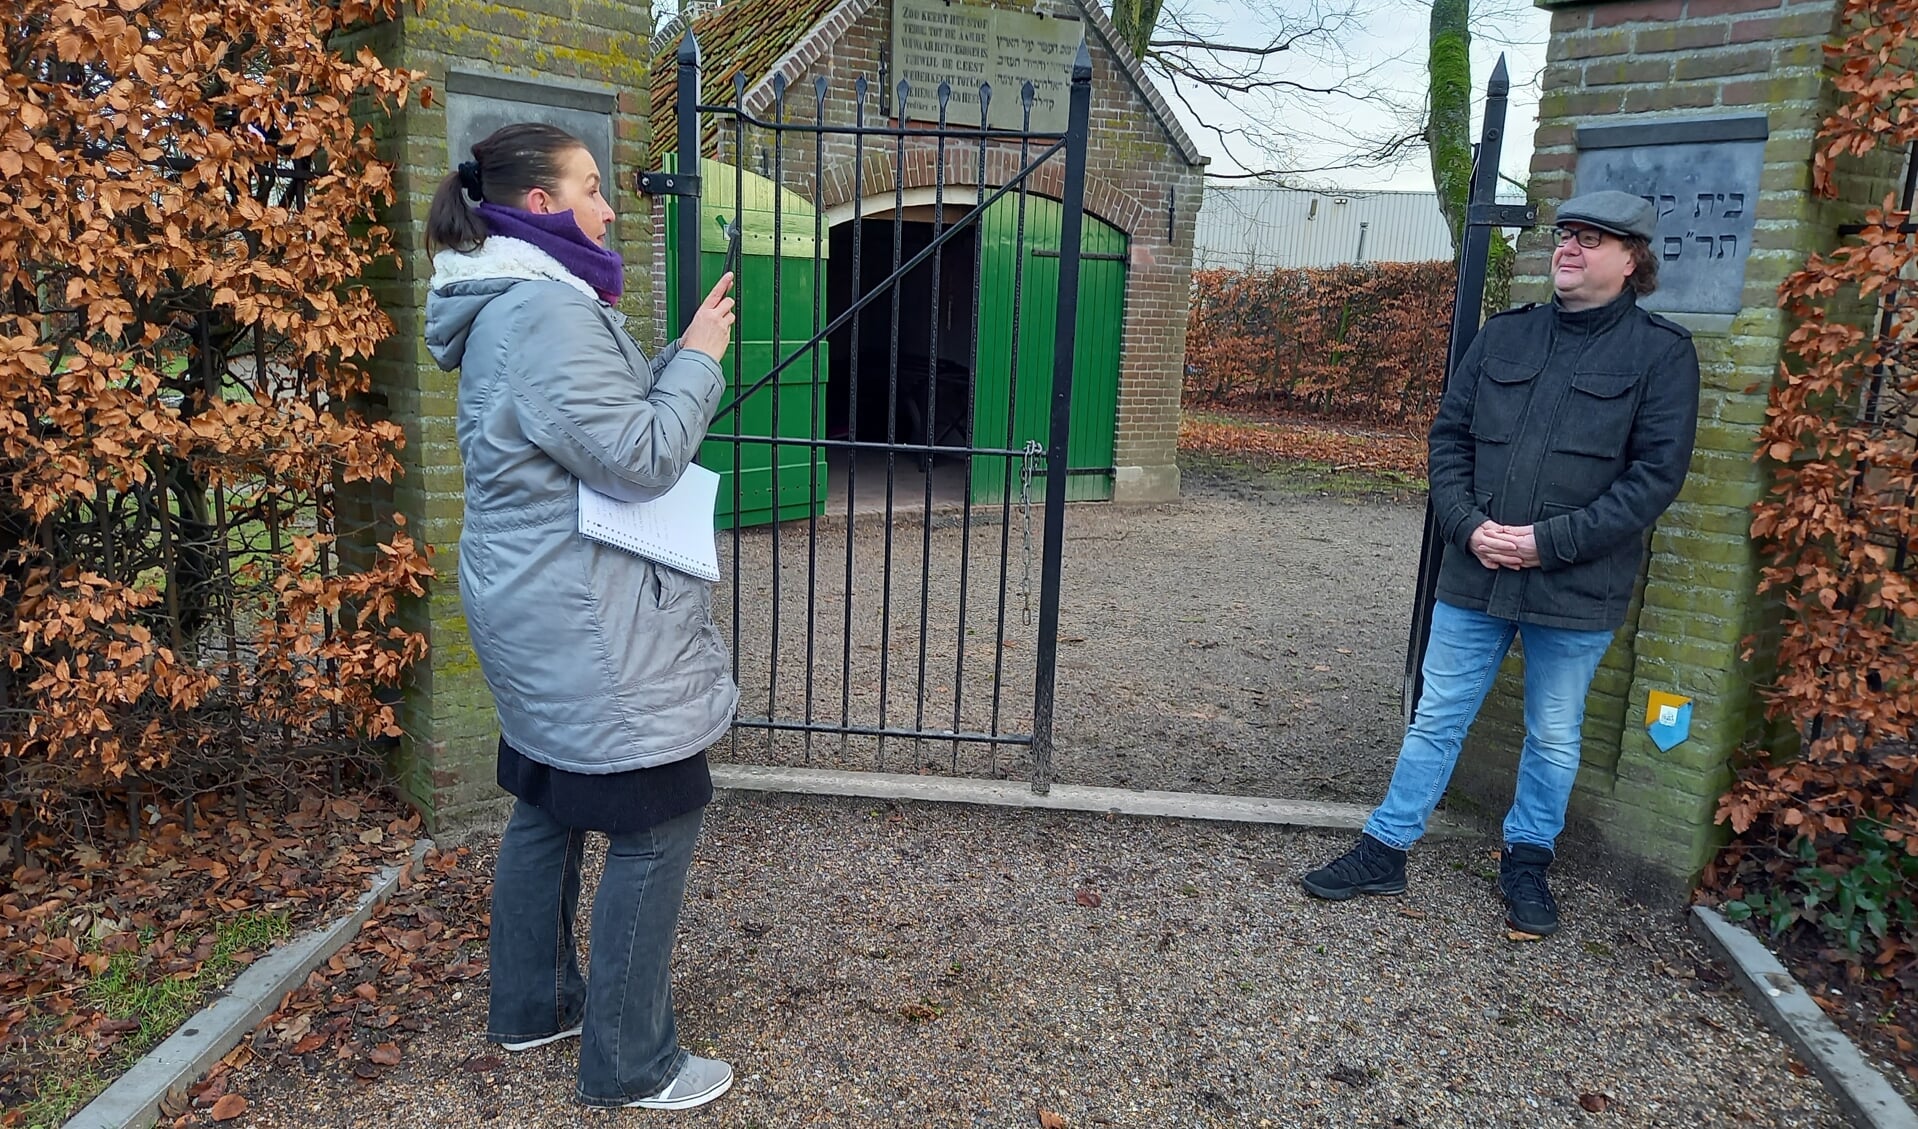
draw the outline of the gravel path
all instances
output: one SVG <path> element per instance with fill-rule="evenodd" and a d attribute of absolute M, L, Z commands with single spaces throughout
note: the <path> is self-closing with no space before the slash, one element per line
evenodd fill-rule
<path fill-rule="evenodd" d="M 735 1063 L 739 1084 L 712 1108 L 675 1116 L 581 1111 L 570 1102 L 577 1049 L 568 1043 L 508 1057 L 483 1042 L 485 976 L 442 991 L 399 1067 L 368 1084 L 329 1054 L 278 1072 L 262 1061 L 237 1071 L 233 1087 L 252 1101 L 240 1124 L 263 1126 L 553 1126 L 657 1122 L 729 1128 L 836 1125 L 1023 1127 L 1052 1110 L 1069 1126 L 1559 1126 L 1842 1126 L 1827 1096 L 1756 1019 L 1689 937 L 1676 910 L 1649 910 L 1602 891 L 1574 862 L 1559 881 L 1568 927 L 1548 942 L 1516 946 L 1503 939 L 1487 841 L 1435 842 L 1414 854 L 1409 895 L 1336 906 L 1305 901 L 1293 877 L 1342 843 L 1286 830 L 944 807 L 752 796 L 724 798 L 712 809 L 690 884 L 676 966 L 682 1041 Z"/>
<path fill-rule="evenodd" d="M 1177 504 L 1150 507 L 1072 506 L 1066 512 L 1055 779 L 1070 783 L 1368 802 L 1384 789 L 1400 735 L 1399 684 L 1423 502 L 1371 493 L 1329 493 L 1257 483 L 1243 476 L 1196 473 Z M 921 514 L 900 514 L 891 549 L 891 615 L 885 618 L 886 548 L 879 521 L 862 519 L 854 529 L 851 631 L 844 616 L 847 556 L 844 518 L 822 521 L 814 539 L 804 521 L 783 526 L 777 535 L 780 585 L 773 591 L 775 535 L 769 528 L 742 533 L 739 551 L 742 603 L 738 648 L 746 714 L 804 720 L 810 673 L 812 716 L 868 726 L 957 728 L 984 733 L 1030 733 L 1035 630 L 1023 623 L 1024 525 L 1016 510 L 1009 530 L 998 525 L 996 509 L 979 512 L 969 532 L 957 513 L 934 513 L 929 538 Z M 854 738 L 745 732 L 722 760 L 1027 778 L 1023 747 Z M 724 536 L 720 626 L 729 640 L 732 541 Z M 1010 585 L 1000 652 L 994 652 L 1001 566 Z M 1036 606 L 1043 514 L 1035 509 L 1031 591 Z M 1003 672 L 995 727 L 994 664 Z M 962 563 L 966 611 L 961 634 Z"/>

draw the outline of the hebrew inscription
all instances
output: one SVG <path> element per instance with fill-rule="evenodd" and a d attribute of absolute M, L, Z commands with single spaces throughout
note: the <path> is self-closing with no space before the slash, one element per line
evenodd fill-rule
<path fill-rule="evenodd" d="M 1684 123 L 1685 129 L 1643 129 L 1635 134 L 1624 129 L 1581 131 L 1575 191 L 1617 189 L 1639 195 L 1655 205 L 1659 221 L 1651 246 L 1659 262 L 1659 289 L 1640 303 L 1649 309 L 1675 313 L 1732 314 L 1742 309 L 1745 269 L 1752 247 L 1765 142 L 1742 119 L 1734 123 L 1736 140 L 1712 140 L 1710 120 Z"/>

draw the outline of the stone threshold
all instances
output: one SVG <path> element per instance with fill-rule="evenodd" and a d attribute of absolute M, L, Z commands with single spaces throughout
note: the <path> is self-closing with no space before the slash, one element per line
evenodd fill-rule
<path fill-rule="evenodd" d="M 711 769 L 716 789 L 746 792 L 775 792 L 870 799 L 969 804 L 982 806 L 1244 823 L 1354 833 L 1362 829 L 1371 808 L 1352 804 L 1224 795 L 1054 784 L 1045 795 L 1034 793 L 1027 782 L 909 774 L 748 765 L 715 765 Z M 1458 834 L 1458 830 L 1435 819 L 1429 835 Z"/>

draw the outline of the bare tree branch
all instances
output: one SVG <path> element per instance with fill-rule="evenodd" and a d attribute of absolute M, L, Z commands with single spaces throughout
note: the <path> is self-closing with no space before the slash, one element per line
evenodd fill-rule
<path fill-rule="evenodd" d="M 1188 0 L 1184 5 L 1170 4 L 1158 12 L 1159 37 L 1150 39 L 1141 62 L 1183 110 L 1188 120 L 1215 140 L 1219 157 L 1249 172 L 1213 175 L 1215 179 L 1277 180 L 1394 163 L 1414 153 L 1411 142 L 1422 138 L 1422 108 L 1407 104 L 1407 93 L 1382 77 L 1398 58 L 1353 60 L 1347 42 L 1362 26 L 1364 0 L 1247 0 L 1223 20 Z M 1328 104 L 1383 109 L 1400 123 L 1386 136 L 1341 131 L 1340 114 L 1327 114 Z M 1337 156 L 1297 167 L 1291 157 L 1301 143 Z M 1329 136 L 1314 136 L 1311 123 L 1315 124 Z"/>

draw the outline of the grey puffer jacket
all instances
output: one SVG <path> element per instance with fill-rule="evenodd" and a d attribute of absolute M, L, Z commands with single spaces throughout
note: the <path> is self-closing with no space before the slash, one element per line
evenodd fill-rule
<path fill-rule="evenodd" d="M 696 578 L 583 538 L 577 532 L 577 482 L 624 500 L 647 500 L 668 490 L 696 454 L 724 390 L 721 368 L 710 356 L 673 348 L 651 363 L 623 328 L 623 318 L 548 254 L 527 242 L 494 236 L 472 253 L 439 253 L 426 307 L 426 343 L 442 369 L 459 369 L 457 437 L 465 474 L 465 514 L 457 568 L 469 637 L 496 703 L 503 737 L 526 757 L 562 770 L 598 774 L 653 767 L 695 755 L 729 729 L 738 699 L 727 650 L 711 618 L 711 585 Z"/>

